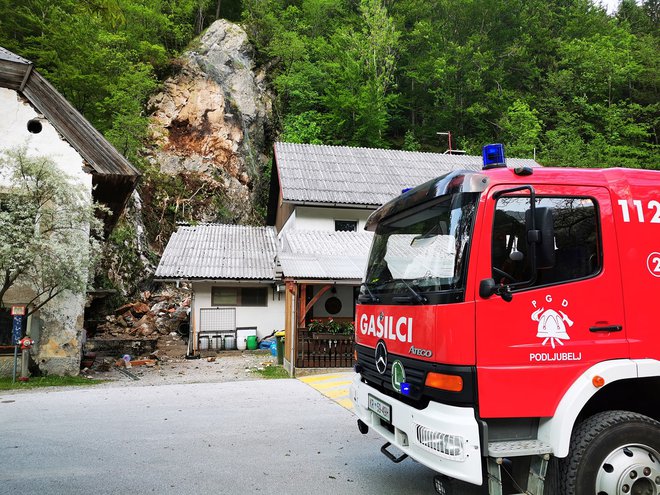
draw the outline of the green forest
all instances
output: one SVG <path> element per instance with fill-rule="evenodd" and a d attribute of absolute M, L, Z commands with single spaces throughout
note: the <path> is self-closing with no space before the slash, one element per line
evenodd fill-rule
<path fill-rule="evenodd" d="M 249 33 L 276 95 L 274 140 L 443 152 L 448 146 L 446 132 L 452 132 L 452 147 L 479 155 L 482 144 L 504 142 L 509 156 L 534 157 L 543 165 L 660 168 L 658 157 L 660 0 L 624 0 L 613 14 L 587 0 L 183 0 L 0 0 L 0 45 L 34 62 L 38 70 L 128 158 L 140 167 L 140 150 L 147 131 L 147 98 L 176 67 L 176 59 L 212 21 L 222 17 L 241 24 Z"/>

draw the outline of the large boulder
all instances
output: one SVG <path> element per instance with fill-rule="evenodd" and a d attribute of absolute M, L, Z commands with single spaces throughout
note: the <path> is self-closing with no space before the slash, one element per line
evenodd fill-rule
<path fill-rule="evenodd" d="M 225 215 L 231 217 L 222 219 L 242 223 L 255 221 L 253 186 L 267 160 L 266 129 L 270 126 L 271 112 L 271 98 L 265 87 L 264 74 L 255 70 L 254 51 L 243 28 L 224 20 L 217 20 L 199 39 L 196 48 L 185 53 L 180 60 L 180 70 L 165 82 L 163 90 L 150 100 L 153 145 L 148 158 L 160 167 L 161 171 L 172 175 L 190 173 L 203 176 L 213 190 L 226 196 Z M 197 221 L 217 221 L 217 211 L 210 207 L 206 212 L 202 207 L 197 213 Z"/>

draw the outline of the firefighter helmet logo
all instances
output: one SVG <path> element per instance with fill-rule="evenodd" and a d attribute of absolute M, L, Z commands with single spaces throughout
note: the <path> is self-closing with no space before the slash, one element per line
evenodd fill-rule
<path fill-rule="evenodd" d="M 545 346 L 549 342 L 553 349 L 558 345 L 564 345 L 562 340 L 571 340 L 567 332 L 567 327 L 572 327 L 574 323 L 567 314 L 560 310 L 548 309 L 541 307 L 532 313 L 531 318 L 533 321 L 538 322 L 537 331 L 537 337 L 544 339 L 541 345 Z M 546 302 L 552 302 L 552 296 L 546 296 Z M 568 306 L 568 301 L 564 300 L 562 304 L 564 308 Z M 533 301 L 534 308 L 536 306 L 536 301 Z"/>

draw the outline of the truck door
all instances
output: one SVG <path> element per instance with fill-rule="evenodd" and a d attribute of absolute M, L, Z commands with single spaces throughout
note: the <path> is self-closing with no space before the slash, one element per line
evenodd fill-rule
<path fill-rule="evenodd" d="M 542 262 L 534 282 L 527 236 L 525 213 L 530 207 L 529 193 L 519 191 L 492 196 L 499 189 L 491 190 L 487 199 L 482 234 L 479 240 L 477 282 L 492 277 L 497 283 L 514 286 L 510 302 L 498 295 L 476 298 L 478 392 L 481 417 L 551 417 L 559 401 L 569 386 L 590 367 L 599 361 L 629 357 L 625 330 L 620 271 L 610 197 L 606 188 L 594 187 L 536 186 L 536 207 L 551 209 L 554 231 L 554 260 Z"/>

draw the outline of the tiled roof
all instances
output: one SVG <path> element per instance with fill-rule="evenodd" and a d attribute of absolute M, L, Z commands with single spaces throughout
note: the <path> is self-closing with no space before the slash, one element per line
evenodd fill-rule
<path fill-rule="evenodd" d="M 277 142 L 275 146 L 275 154 L 282 194 L 284 202 L 336 205 L 379 206 L 401 194 L 402 189 L 416 186 L 450 171 L 459 169 L 477 171 L 482 169 L 482 156 L 456 155 L 391 150 L 285 143 Z M 508 166 L 540 166 L 534 160 L 507 158 Z"/>
<path fill-rule="evenodd" d="M 273 280 L 275 275 L 275 259 L 277 252 L 277 241 L 274 228 L 216 224 L 202 224 L 193 226 L 181 226 L 171 237 L 164 252 L 155 274 L 155 278 L 168 279 L 186 278 L 191 279 L 238 279 Z"/>
<path fill-rule="evenodd" d="M 282 249 L 279 255 L 279 259 L 284 277 L 318 279 L 349 279 L 362 280 L 373 236 L 372 232 L 346 232 L 291 230 L 285 231 L 282 235 Z"/>

